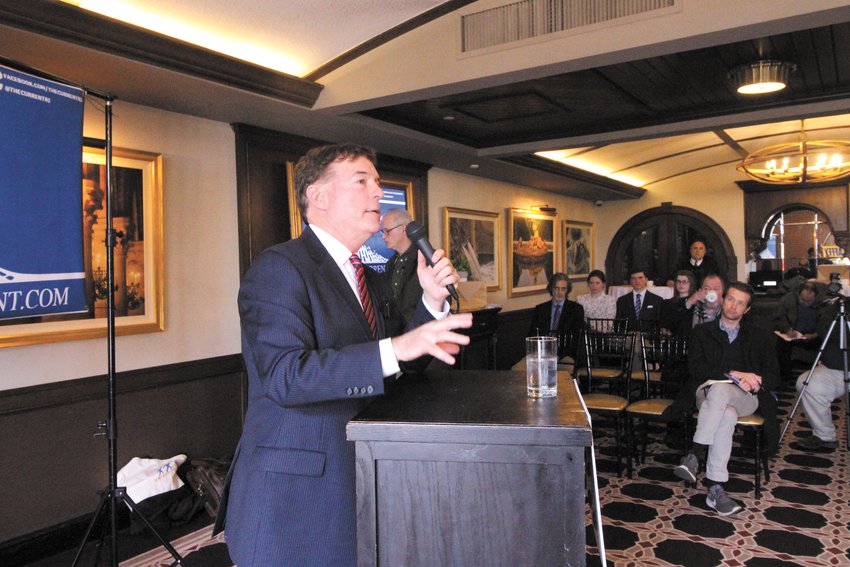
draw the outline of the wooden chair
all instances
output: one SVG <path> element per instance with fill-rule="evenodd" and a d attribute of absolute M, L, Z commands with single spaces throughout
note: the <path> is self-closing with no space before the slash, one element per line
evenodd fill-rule
<path fill-rule="evenodd" d="M 766 485 L 770 480 L 769 461 L 767 453 L 764 450 L 764 420 L 762 416 L 758 414 L 753 414 L 749 416 L 739 417 L 736 424 L 736 428 L 742 430 L 744 434 L 751 433 L 754 439 L 753 445 L 754 487 L 755 496 L 756 500 L 760 499 L 761 493 L 761 478 L 763 470 Z"/>
<path fill-rule="evenodd" d="M 652 385 L 660 385 L 665 371 L 685 362 L 687 355 L 687 337 L 664 336 L 658 333 L 651 335 L 647 333 L 641 333 L 639 342 L 641 347 L 643 364 L 642 373 L 638 378 L 643 386 L 643 398 L 630 404 L 625 410 L 627 437 L 627 476 L 631 479 L 633 468 L 635 419 L 643 426 L 643 431 L 640 455 L 638 462 L 644 463 L 646 450 L 648 421 L 663 421 L 660 416 L 674 401 L 668 398 L 651 398 Z M 687 436 L 688 428 L 686 425 L 683 429 L 683 436 Z M 631 380 L 636 379 L 634 370 L 630 375 Z"/>
<path fill-rule="evenodd" d="M 629 403 L 627 398 L 613 393 L 613 386 L 618 385 L 620 390 L 627 393 L 627 380 L 629 376 L 632 353 L 635 342 L 631 333 L 611 333 L 589 331 L 584 332 L 585 358 L 585 366 L 576 373 L 586 378 L 587 392 L 583 397 L 588 410 L 593 413 L 614 418 L 617 467 L 617 477 L 622 475 L 622 421 L 625 409 Z M 592 392 L 595 382 L 607 382 L 609 389 L 609 394 Z"/>
<path fill-rule="evenodd" d="M 584 363 L 584 345 L 583 330 L 575 330 L 556 334 L 558 341 L 558 371 L 568 372 L 571 378 L 575 376 L 577 368 Z"/>

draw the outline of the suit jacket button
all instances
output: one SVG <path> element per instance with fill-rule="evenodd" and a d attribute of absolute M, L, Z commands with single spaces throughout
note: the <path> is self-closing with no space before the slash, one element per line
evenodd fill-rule
<path fill-rule="evenodd" d="M 349 387 L 347 390 L 347 395 L 351 396 L 353 392 L 352 393 L 352 388 Z"/>
<path fill-rule="evenodd" d="M 366 389 L 366 393 L 370 394 L 373 393 L 373 386 L 369 385 Z"/>
<path fill-rule="evenodd" d="M 357 386 L 352 388 L 354 394 L 357 395 L 361 393 Z"/>

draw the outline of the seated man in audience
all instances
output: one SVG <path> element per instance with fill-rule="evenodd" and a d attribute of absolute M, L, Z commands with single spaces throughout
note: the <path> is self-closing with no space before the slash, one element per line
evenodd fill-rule
<path fill-rule="evenodd" d="M 579 331 L 584 328 L 584 311 L 581 305 L 568 299 L 571 286 L 567 274 L 559 272 L 553 274 L 548 283 L 547 290 L 551 296 L 551 300 L 537 305 L 534 309 L 531 325 L 526 336 L 543 336 L 563 334 L 570 332 Z M 558 352 L 559 358 L 566 356 L 576 357 L 577 342 L 570 350 L 573 352 Z M 512 369 L 520 370 L 525 368 L 525 359 L 523 358 Z"/>
<path fill-rule="evenodd" d="M 630 275 L 630 280 L 633 290 L 617 299 L 616 308 L 616 319 L 627 319 L 627 330 L 640 330 L 649 324 L 657 323 L 660 317 L 663 298 L 647 290 L 648 278 L 646 272 L 641 269 L 636 269 Z"/>
<path fill-rule="evenodd" d="M 715 320 L 720 313 L 725 287 L 722 277 L 716 274 L 711 274 L 704 277 L 701 287 L 687 298 L 678 297 L 667 300 L 660 326 L 675 335 L 688 334 L 692 328 L 699 324 Z"/>
<path fill-rule="evenodd" d="M 678 264 L 676 270 L 680 270 L 684 269 L 692 271 L 697 281 L 697 285 L 701 285 L 703 278 L 707 275 L 713 273 L 720 273 L 717 263 L 710 257 L 706 257 L 706 247 L 705 243 L 699 240 L 695 240 L 691 245 L 689 251 L 689 257 Z M 667 283 L 668 286 L 674 286 L 674 279 L 672 276 Z"/>
<path fill-rule="evenodd" d="M 824 290 L 816 282 L 808 280 L 802 283 L 798 287 L 781 298 L 773 314 L 773 330 L 778 333 L 776 346 L 781 373 L 785 378 L 794 375 L 792 367 L 794 354 L 810 365 L 820 345 L 818 338 L 818 327 L 824 311 L 821 306 L 825 297 Z"/>
<path fill-rule="evenodd" d="M 832 417 L 831 402 L 844 395 L 847 385 L 844 381 L 843 358 L 839 345 L 840 330 L 839 325 L 847 323 L 838 320 L 823 351 L 820 363 L 814 370 L 801 399 L 805 414 L 813 431 L 813 435 L 800 439 L 799 444 L 807 449 L 834 448 L 838 446 L 836 430 Z M 837 303 L 824 309 L 825 314 L 818 327 L 819 332 L 824 338 L 837 312 Z M 807 370 L 797 378 L 796 388 L 799 393 L 809 374 Z"/>
<path fill-rule="evenodd" d="M 566 274 L 559 272 L 552 275 L 547 286 L 547 290 L 551 296 L 551 300 L 537 305 L 534 309 L 532 321 L 527 336 L 543 336 L 581 330 L 584 326 L 584 311 L 581 305 L 567 299 L 572 287 Z"/>
<path fill-rule="evenodd" d="M 688 385 L 692 389 L 699 412 L 691 450 L 674 470 L 676 476 L 690 482 L 696 482 L 701 463 L 705 461 L 705 483 L 708 487 L 706 504 L 725 517 L 741 510 L 741 505 L 726 494 L 724 484 L 728 479 L 727 465 L 731 455 L 733 435 L 738 417 L 750 415 L 758 410 L 764 419 L 764 430 L 768 455 L 777 451 L 779 434 L 776 413 L 776 401 L 772 392 L 778 381 L 778 366 L 769 331 L 751 325 L 742 318 L 749 311 L 754 292 L 750 286 L 740 283 L 729 284 L 722 306 L 721 316 L 714 321 L 693 328 L 689 347 L 688 364 L 691 379 Z M 712 385 L 706 381 L 720 380 Z"/>

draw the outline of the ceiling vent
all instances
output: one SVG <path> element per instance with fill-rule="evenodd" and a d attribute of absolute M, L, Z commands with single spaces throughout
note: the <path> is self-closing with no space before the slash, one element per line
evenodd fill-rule
<path fill-rule="evenodd" d="M 681 0 L 523 0 L 497 7 L 461 16 L 462 52 L 467 53 L 482 49 L 600 24 L 675 7 Z"/>

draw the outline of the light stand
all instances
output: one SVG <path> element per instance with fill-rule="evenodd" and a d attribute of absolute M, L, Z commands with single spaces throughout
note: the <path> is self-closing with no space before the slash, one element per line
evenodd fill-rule
<path fill-rule="evenodd" d="M 794 406 L 786 419 L 786 423 L 780 436 L 779 443 L 781 443 L 801 402 L 802 397 L 822 356 L 837 323 L 839 327 L 839 348 L 842 355 L 845 407 L 845 439 L 850 449 L 850 404 L 850 392 L 848 388 L 850 384 L 850 375 L 848 371 L 848 332 L 850 325 L 846 317 L 846 297 L 839 294 L 837 298 L 839 309 L 830 326 L 822 342 L 819 350 L 796 399 Z"/>
<path fill-rule="evenodd" d="M 105 95 L 105 134 L 106 202 L 104 207 L 106 211 L 107 292 L 108 384 L 108 413 L 107 420 L 98 422 L 98 430 L 94 436 L 106 436 L 108 444 L 108 462 L 109 486 L 106 490 L 100 491 L 101 501 L 88 526 L 72 563 L 72 567 L 77 565 L 89 537 L 99 518 L 104 514 L 108 516 L 110 544 L 110 565 L 118 567 L 118 539 L 117 518 L 118 502 L 124 503 L 143 523 L 175 560 L 171 565 L 181 565 L 183 559 L 175 549 L 160 535 L 149 521 L 138 509 L 136 504 L 127 493 L 126 488 L 117 486 L 117 447 L 115 333 L 115 291 L 114 248 L 116 244 L 116 232 L 113 227 L 113 213 L 112 208 L 113 196 L 112 153 L 112 95 Z M 96 565 L 100 563 L 100 553 L 104 538 L 108 536 L 104 525 L 98 547 Z"/>

